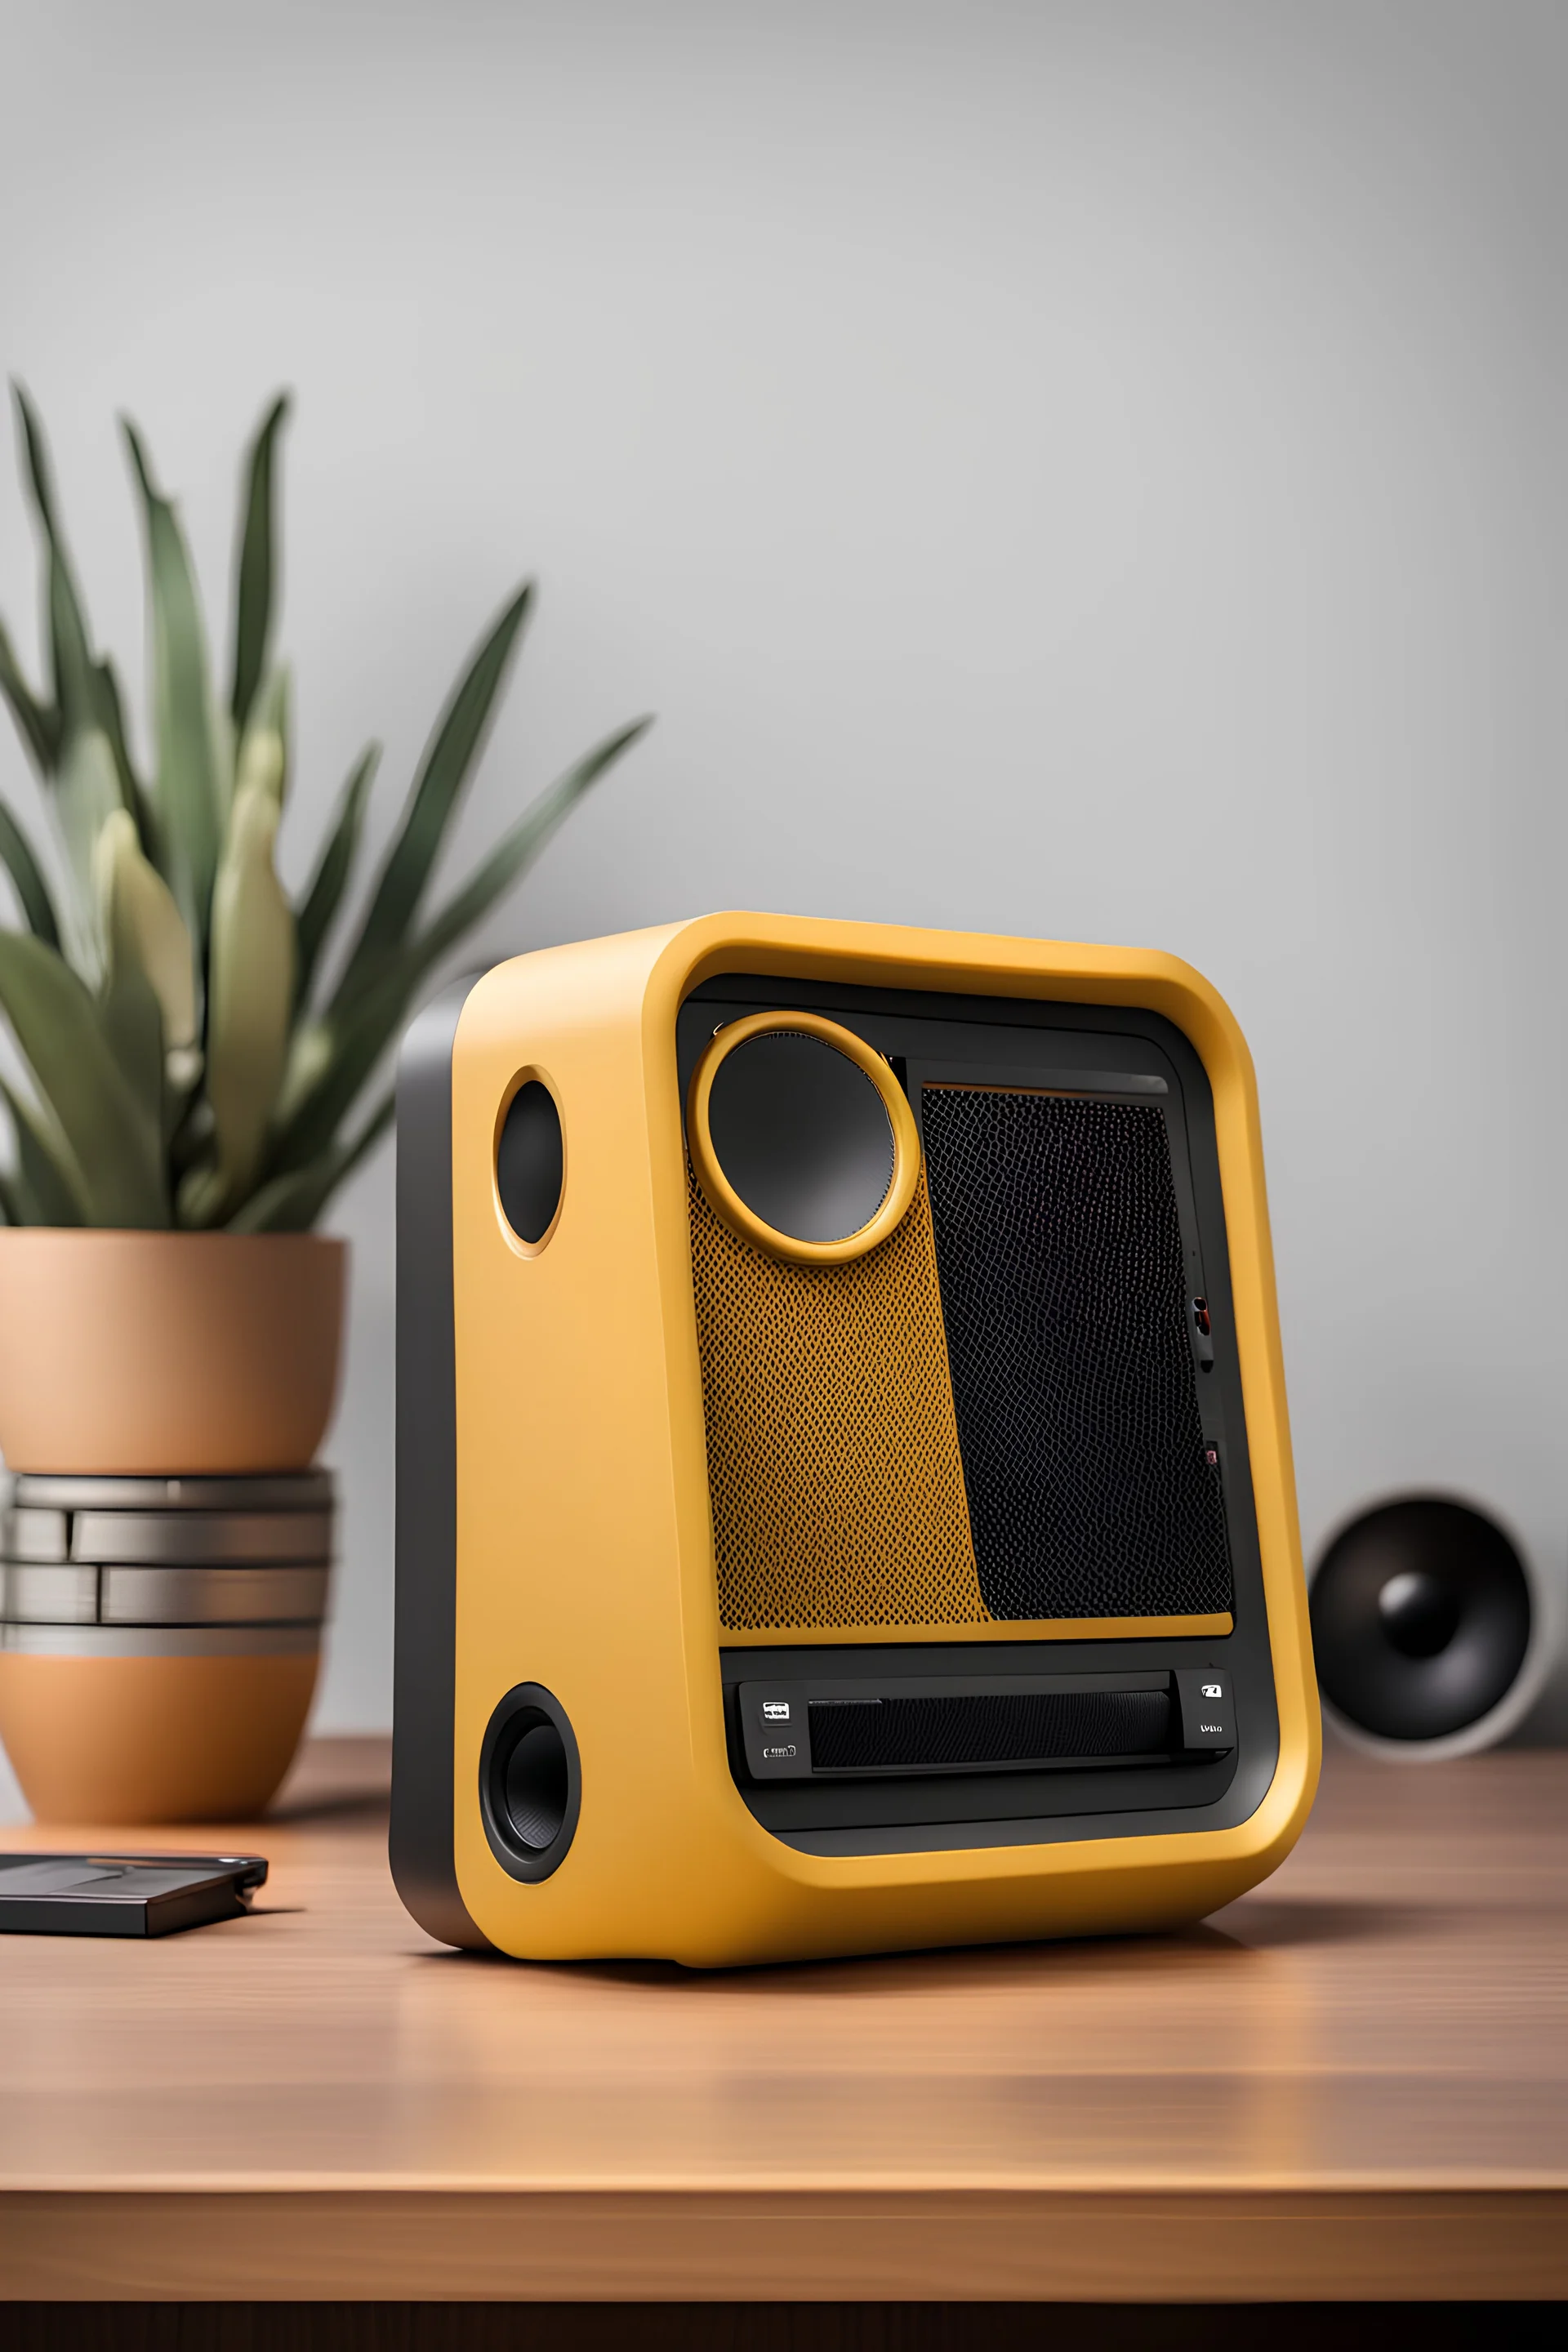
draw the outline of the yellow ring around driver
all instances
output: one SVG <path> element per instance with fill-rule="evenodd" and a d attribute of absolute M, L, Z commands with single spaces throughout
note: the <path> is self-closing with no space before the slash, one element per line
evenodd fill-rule
<path fill-rule="evenodd" d="M 756 1014 L 725 1025 L 709 1045 L 693 1073 L 688 1095 L 687 1118 L 689 1147 L 700 1186 L 715 1213 L 737 1236 L 773 1255 L 808 1265 L 843 1264 L 871 1252 L 891 1234 L 910 1209 L 919 1181 L 921 1149 L 911 1107 L 888 1063 L 849 1029 L 825 1017 L 802 1012 L 774 1011 Z M 893 1168 L 887 1192 L 873 1217 L 858 1230 L 835 1241 L 813 1242 L 785 1234 L 759 1218 L 730 1184 L 717 1158 L 709 1124 L 710 1099 L 716 1075 L 729 1055 L 752 1038 L 782 1031 L 810 1035 L 837 1050 L 872 1082 L 889 1119 L 893 1141 Z"/>

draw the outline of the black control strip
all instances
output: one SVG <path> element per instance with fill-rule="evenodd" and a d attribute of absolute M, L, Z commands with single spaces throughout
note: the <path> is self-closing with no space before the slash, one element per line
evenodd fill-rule
<path fill-rule="evenodd" d="M 1236 1746 L 1234 1699 L 1229 1675 L 1211 1666 L 1145 1674 L 913 1678 L 741 1683 L 737 1694 L 747 1770 L 759 1782 L 1074 1769 L 1158 1761 L 1210 1760 Z"/>

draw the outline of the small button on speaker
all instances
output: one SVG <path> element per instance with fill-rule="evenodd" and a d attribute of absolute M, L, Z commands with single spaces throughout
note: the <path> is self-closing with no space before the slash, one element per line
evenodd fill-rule
<path fill-rule="evenodd" d="M 565 1856 L 574 1835 L 580 1807 L 580 1769 L 577 1748 L 569 1719 L 554 1696 L 539 1685 L 522 1684 L 510 1690 L 493 1711 L 481 1748 L 479 1783 L 480 1812 L 492 1853 L 511 1876 L 528 1883 L 551 1875 Z"/>
<path fill-rule="evenodd" d="M 689 1140 L 697 1174 L 713 1211 L 742 1238 L 777 1255 L 811 1263 L 837 1263 L 874 1248 L 892 1232 L 910 1205 L 919 1176 L 920 1147 L 910 1104 L 887 1062 L 847 1027 L 818 1016 L 783 1011 L 753 1016 L 721 1029 L 694 1072 L 688 1105 Z"/>
<path fill-rule="evenodd" d="M 1361 1516 L 1339 1534 L 1322 1557 L 1310 1593 L 1313 1640 L 1321 1692 L 1331 1716 L 1352 1738 L 1391 1753 L 1449 1755 L 1489 1744 L 1521 1717 L 1533 1692 L 1525 1672 L 1536 1621 L 1530 1576 L 1519 1551 L 1493 1520 L 1476 1509 L 1442 1496 L 1416 1496 L 1388 1503 Z"/>
<path fill-rule="evenodd" d="M 519 1087 L 507 1109 L 497 1141 L 496 1184 L 501 1210 L 515 1236 L 530 1247 L 541 1244 L 551 1231 L 560 1206 L 563 1182 L 563 1140 L 559 1109 L 548 1087 L 535 1078 Z"/>

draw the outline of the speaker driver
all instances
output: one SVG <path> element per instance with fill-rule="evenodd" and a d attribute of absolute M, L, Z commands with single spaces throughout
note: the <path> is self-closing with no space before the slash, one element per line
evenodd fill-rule
<path fill-rule="evenodd" d="M 920 1149 L 912 1111 L 888 1062 L 844 1025 L 813 1014 L 779 1011 L 729 1024 L 716 1034 L 693 1073 L 688 1105 L 689 1143 L 697 1177 L 715 1213 L 741 1238 L 778 1256 L 810 1264 L 839 1264 L 876 1247 L 898 1226 L 912 1202 L 919 1178 Z"/>
<path fill-rule="evenodd" d="M 1529 1570 L 1518 1549 L 1493 1519 L 1473 1507 L 1445 1497 L 1413 1496 L 1364 1512 L 1339 1533 L 1322 1556 L 1311 1585 L 1310 1612 L 1318 1675 L 1330 1718 L 1354 1744 L 1405 1757 L 1451 1756 L 1489 1745 L 1520 1720 L 1536 1693 L 1540 1613 Z"/>
<path fill-rule="evenodd" d="M 551 1875 L 563 1859 L 574 1836 L 581 1803 L 580 1761 L 573 1727 L 557 1699 L 540 1685 L 517 1685 L 497 1706 L 487 1727 L 481 1749 L 479 1781 L 481 1819 L 491 1853 L 513 1878 L 534 1883 Z"/>

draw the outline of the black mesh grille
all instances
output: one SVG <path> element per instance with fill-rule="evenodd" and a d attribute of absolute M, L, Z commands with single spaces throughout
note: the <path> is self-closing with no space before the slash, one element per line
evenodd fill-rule
<path fill-rule="evenodd" d="M 1170 1744 L 1171 1701 L 1167 1693 L 1156 1690 L 1132 1693 L 1079 1692 L 919 1696 L 810 1703 L 808 1709 L 813 1769 L 844 1771 L 988 1765 L 1004 1766 L 1157 1754 Z"/>
<path fill-rule="evenodd" d="M 945 1086 L 922 1089 L 924 1147 L 955 1406 L 980 1584 L 986 1605 L 999 1620 L 1223 1613 L 1232 1607 L 1232 1579 L 1218 1475 L 1205 1460 L 1186 1316 L 1184 1263 L 1163 1113 L 1155 1106 Z"/>

